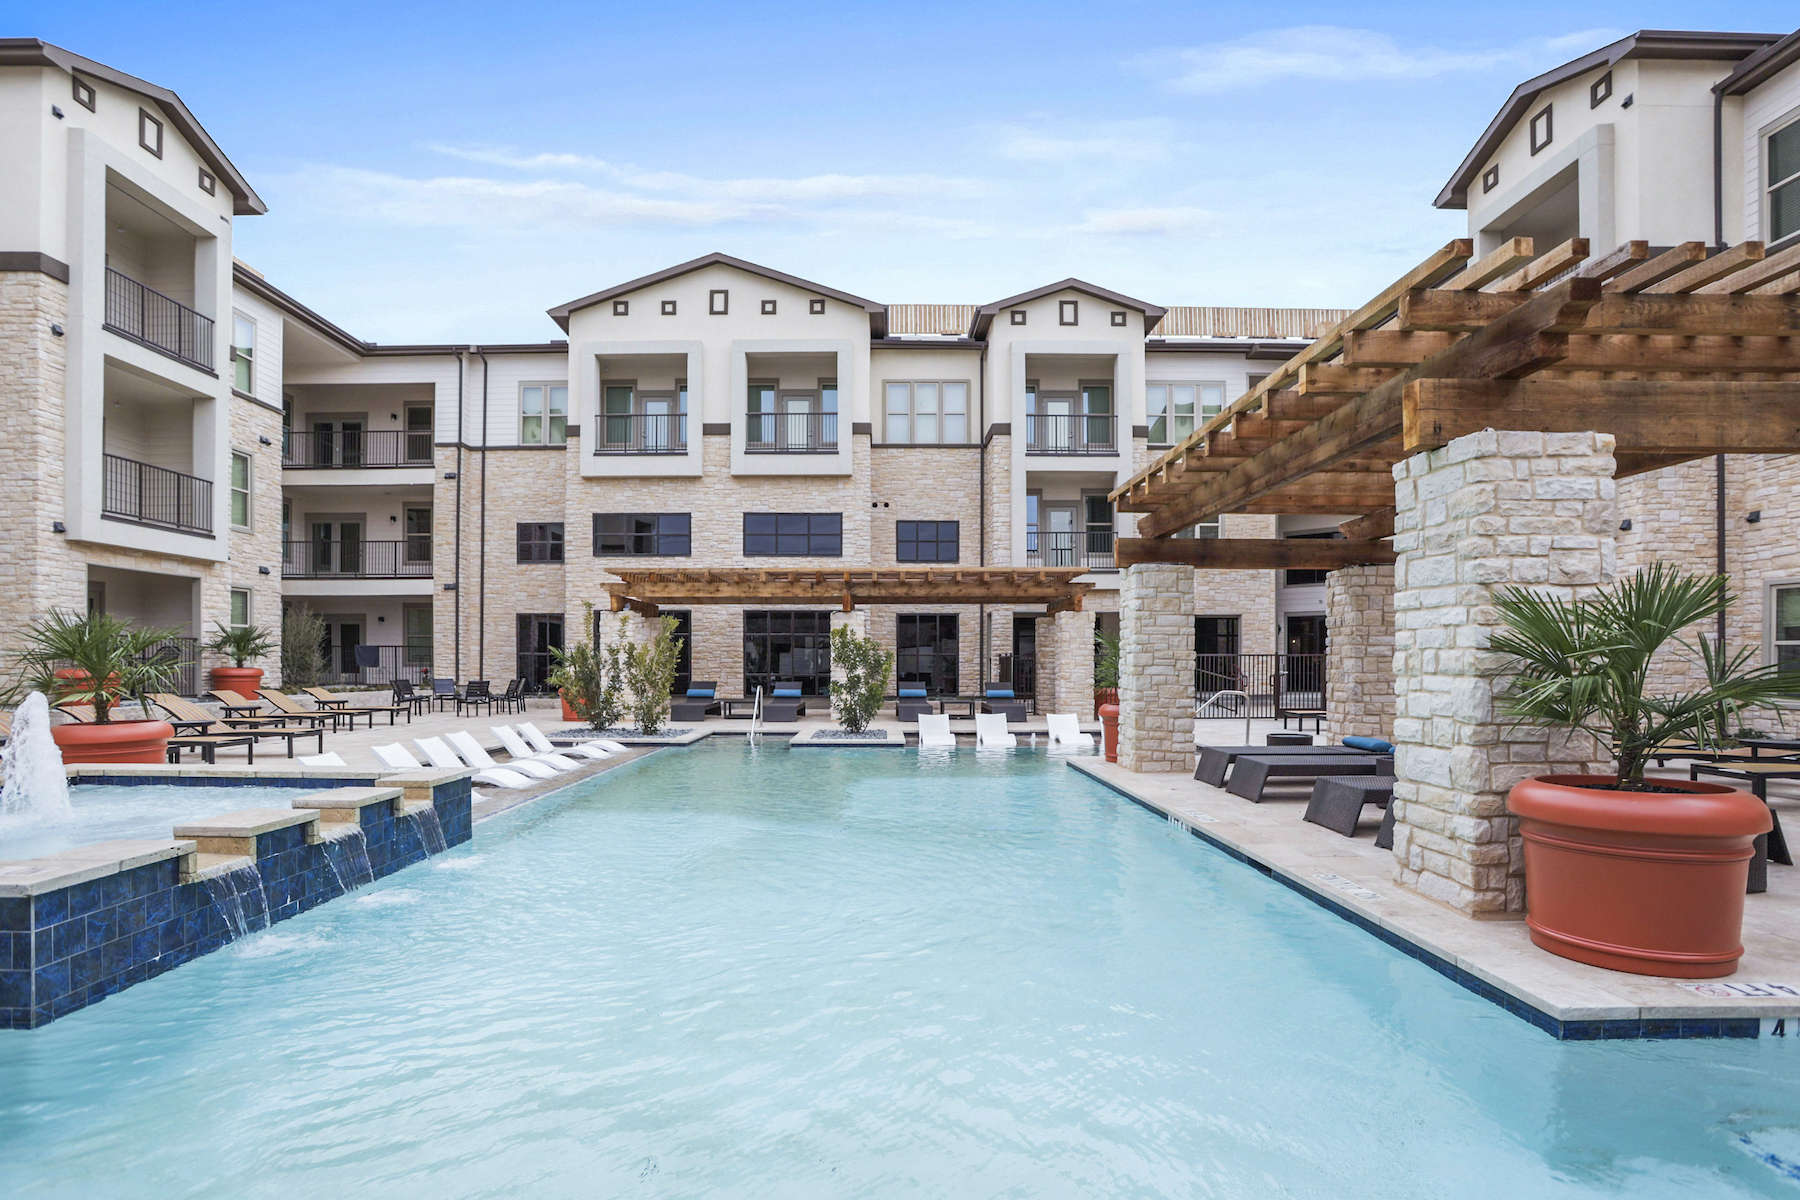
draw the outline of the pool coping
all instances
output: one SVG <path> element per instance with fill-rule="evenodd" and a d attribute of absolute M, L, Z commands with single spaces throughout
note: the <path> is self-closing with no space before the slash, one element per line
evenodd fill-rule
<path fill-rule="evenodd" d="M 1800 998 L 1728 999 L 1700 996 L 1667 979 L 1626 975 L 1561 959 L 1531 945 L 1522 920 L 1474 920 L 1400 887 L 1390 878 L 1371 878 L 1371 856 L 1391 857 L 1317 827 L 1281 828 L 1301 820 L 1292 802 L 1258 806 L 1180 774 L 1137 775 L 1096 757 L 1066 759 L 1069 767 L 1397 949 L 1468 990 L 1560 1040 L 1602 1040 L 1800 1037 Z"/>

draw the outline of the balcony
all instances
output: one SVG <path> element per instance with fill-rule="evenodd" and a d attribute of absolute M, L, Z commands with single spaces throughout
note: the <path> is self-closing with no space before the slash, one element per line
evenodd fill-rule
<path fill-rule="evenodd" d="M 837 433 L 837 412 L 747 413 L 746 453 L 836 453 L 838 448 Z"/>
<path fill-rule="evenodd" d="M 598 442 L 595 455 L 685 454 L 687 450 L 687 415 L 683 413 L 631 413 L 627 414 L 605 414 L 600 417 Z"/>
<path fill-rule="evenodd" d="M 433 462 L 433 437 L 432 433 L 397 430 L 365 431 L 345 430 L 325 432 L 288 431 L 284 434 L 283 467 L 294 469 L 335 468 L 386 468 L 431 466 Z"/>
<path fill-rule="evenodd" d="M 309 541 L 285 543 L 283 549 L 282 576 L 291 579 L 340 579 L 429 578 L 432 574 L 432 539 L 427 535 L 396 541 Z"/>
<path fill-rule="evenodd" d="M 107 453 L 104 457 L 103 516 L 179 532 L 211 536 L 213 516 L 212 482 Z"/>
<path fill-rule="evenodd" d="M 1117 450 L 1117 418 L 1115 414 L 1027 414 L 1027 440 L 1026 453 L 1030 455 L 1084 455 L 1115 454 Z"/>
<path fill-rule="evenodd" d="M 1026 563 L 1027 567 L 1060 568 L 1082 568 L 1090 570 L 1115 570 L 1113 530 L 1087 530 L 1078 532 L 1040 532 L 1027 534 Z"/>
<path fill-rule="evenodd" d="M 201 370 L 212 372 L 214 357 L 214 321 L 109 267 L 106 272 L 105 314 L 104 325 L 106 329 Z"/>

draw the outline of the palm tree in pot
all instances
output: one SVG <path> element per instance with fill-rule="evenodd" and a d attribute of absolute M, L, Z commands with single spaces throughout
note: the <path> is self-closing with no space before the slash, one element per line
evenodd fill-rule
<path fill-rule="evenodd" d="M 212 668 L 210 683 L 213 688 L 230 690 L 254 700 L 263 678 L 263 670 L 246 665 L 251 659 L 263 657 L 275 650 L 277 643 L 269 631 L 254 625 L 231 627 L 215 622 L 218 632 L 204 647 L 209 651 L 223 655 L 231 660 L 232 666 Z"/>
<path fill-rule="evenodd" d="M 1754 797 L 1724 785 L 1645 777 L 1645 766 L 1655 753 L 1719 746 L 1743 710 L 1800 698 L 1800 673 L 1749 665 L 1749 652 L 1729 656 L 1702 635 L 1691 645 L 1680 633 L 1724 612 L 1734 600 L 1723 577 L 1686 574 L 1660 563 L 1584 598 L 1566 601 L 1517 588 L 1503 590 L 1494 601 L 1505 628 L 1489 641 L 1516 677 L 1499 698 L 1499 712 L 1517 722 L 1590 735 L 1616 760 L 1612 775 L 1534 776 L 1515 785 L 1507 798 L 1523 837 L 1531 939 L 1562 957 L 1638 974 L 1693 978 L 1729 975 L 1737 966 L 1746 881 L 1756 839 L 1773 827 L 1769 809 Z M 1655 674 L 1684 662 L 1705 682 L 1688 690 L 1652 691 Z"/>
<path fill-rule="evenodd" d="M 56 609 L 28 625 L 16 666 L 20 685 L 56 697 L 56 703 L 92 706 L 93 722 L 53 726 L 51 730 L 66 762 L 164 762 L 173 727 L 163 720 L 116 720 L 113 712 L 121 697 L 134 698 L 142 713 L 149 714 L 148 693 L 165 688 L 174 675 L 177 657 L 167 642 L 179 634 L 173 629 L 138 628 L 121 619 L 104 613 L 77 614 Z"/>

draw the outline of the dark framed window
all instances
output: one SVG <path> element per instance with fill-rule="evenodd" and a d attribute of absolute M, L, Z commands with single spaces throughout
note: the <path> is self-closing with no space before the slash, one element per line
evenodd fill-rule
<path fill-rule="evenodd" d="M 766 299 L 761 301 L 761 315 L 776 315 L 777 311 L 777 301 L 772 299 Z"/>
<path fill-rule="evenodd" d="M 534 614 L 516 614 L 517 636 L 516 666 L 515 675 L 526 682 L 528 690 L 538 692 L 546 690 L 548 675 L 555 669 L 555 651 L 564 647 L 564 618 L 562 613 L 539 613 Z"/>
<path fill-rule="evenodd" d="M 1024 326 L 1027 322 L 1027 314 L 1026 310 L 1016 310 L 1010 311 L 1010 323 L 1015 326 Z"/>
<path fill-rule="evenodd" d="M 593 517 L 593 552 L 595 556 L 687 556 L 691 554 L 691 518 L 689 513 L 596 513 Z"/>
<path fill-rule="evenodd" d="M 1059 304 L 1059 324 L 1067 326 L 1078 324 L 1078 302 L 1073 300 L 1061 300 Z"/>
<path fill-rule="evenodd" d="M 924 686 L 932 695 L 956 695 L 958 691 L 958 617 L 953 614 L 899 614 L 897 618 L 896 641 L 896 681 L 899 686 Z"/>
<path fill-rule="evenodd" d="M 629 312 L 629 301 L 625 300 L 615 300 L 612 305 L 613 311 L 613 315 L 620 316 L 626 316 Z"/>
<path fill-rule="evenodd" d="M 139 131 L 140 147 L 159 159 L 163 157 L 163 138 L 164 128 L 162 122 L 145 110 L 139 109 Z"/>
<path fill-rule="evenodd" d="M 1316 569 L 1286 569 L 1285 574 L 1285 583 L 1289 586 L 1322 584 L 1326 582 L 1328 571 Z M 1286 535 L 1290 538 L 1298 540 L 1329 540 L 1342 537 L 1336 530 L 1310 533 L 1294 534 Z"/>
<path fill-rule="evenodd" d="M 1610 70 L 1590 86 L 1590 108 L 1596 108 L 1612 96 L 1613 90 L 1613 80 Z"/>
<path fill-rule="evenodd" d="M 1110 324 L 1115 327 L 1124 327 L 1127 323 L 1127 317 L 1125 312 L 1115 310 L 1110 313 Z"/>
<path fill-rule="evenodd" d="M 1493 190 L 1499 184 L 1499 170 L 1498 165 L 1492 165 L 1482 174 L 1482 186 L 1484 194 Z"/>
<path fill-rule="evenodd" d="M 518 523 L 516 527 L 517 549 L 517 561 L 521 563 L 534 562 L 554 562 L 559 563 L 564 561 L 564 522 L 535 522 L 531 523 Z"/>
<path fill-rule="evenodd" d="M 958 561 L 959 521 L 898 521 L 896 527 L 896 559 L 900 562 L 953 563 Z"/>
<path fill-rule="evenodd" d="M 809 301 L 809 315 L 822 315 L 826 312 L 825 301 L 821 298 L 814 298 Z"/>
<path fill-rule="evenodd" d="M 1552 106 L 1547 104 L 1544 109 L 1531 118 L 1529 125 L 1530 153 L 1534 156 L 1553 141 Z"/>
<path fill-rule="evenodd" d="M 744 662 L 746 691 L 762 686 L 766 697 L 778 683 L 798 683 L 803 696 L 828 695 L 830 679 L 830 611 L 745 610 L 744 615 Z"/>
<path fill-rule="evenodd" d="M 1203 696 L 1222 690 L 1254 690 L 1239 655 L 1240 618 L 1236 616 L 1199 616 L 1194 618 L 1195 636 L 1195 690 Z"/>
<path fill-rule="evenodd" d="M 723 289 L 709 290 L 709 315 L 727 315 L 729 311 L 728 291 Z"/>
<path fill-rule="evenodd" d="M 73 97 L 75 101 L 90 111 L 96 111 L 96 93 L 94 88 L 77 76 L 71 76 L 73 87 Z"/>
<path fill-rule="evenodd" d="M 743 518 L 743 553 L 747 556 L 810 556 L 837 557 L 842 555 L 842 514 L 836 513 L 744 513 Z"/>
<path fill-rule="evenodd" d="M 663 300 L 661 303 L 661 315 L 677 315 L 677 301 L 673 300 Z"/>

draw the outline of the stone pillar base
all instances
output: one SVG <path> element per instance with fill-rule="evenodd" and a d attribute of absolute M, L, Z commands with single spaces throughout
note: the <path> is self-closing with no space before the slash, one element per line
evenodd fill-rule
<path fill-rule="evenodd" d="M 1126 568 L 1121 591 L 1121 636 L 1119 765 L 1137 772 L 1189 772 L 1194 766 L 1194 567 L 1179 564 L 1145 563 Z"/>
<path fill-rule="evenodd" d="M 1333 743 L 1348 735 L 1392 740 L 1394 715 L 1394 567 L 1387 565 L 1363 565 L 1331 571 L 1327 577 L 1326 601 L 1328 633 L 1325 678 L 1326 740 Z"/>

